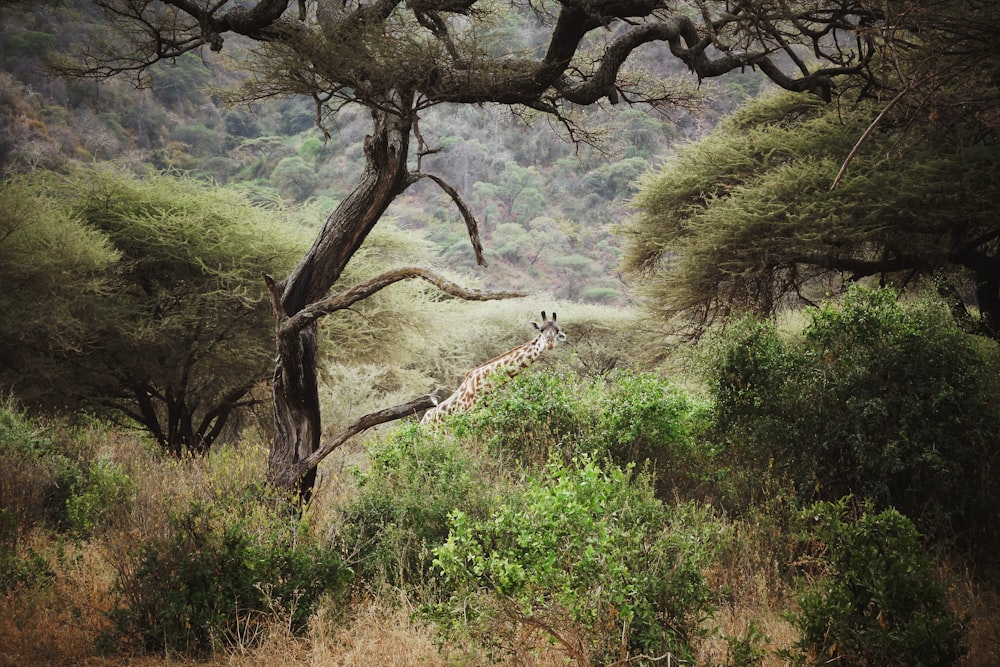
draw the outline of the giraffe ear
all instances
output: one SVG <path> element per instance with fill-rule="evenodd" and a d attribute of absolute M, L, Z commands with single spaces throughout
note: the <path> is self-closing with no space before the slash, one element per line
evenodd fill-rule
<path fill-rule="evenodd" d="M 541 327 L 538 322 L 532 321 L 531 320 L 531 325 L 532 325 L 534 329 L 541 331 Z"/>

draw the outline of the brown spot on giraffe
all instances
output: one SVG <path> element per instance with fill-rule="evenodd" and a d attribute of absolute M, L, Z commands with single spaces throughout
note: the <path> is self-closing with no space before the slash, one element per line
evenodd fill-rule
<path fill-rule="evenodd" d="M 532 322 L 532 326 L 540 332 L 535 338 L 473 369 L 466 374 L 462 382 L 453 394 L 436 406 L 427 411 L 421 420 L 422 424 L 435 424 L 445 415 L 469 410 L 480 397 L 490 392 L 494 387 L 491 377 L 494 373 L 503 372 L 509 377 L 515 377 L 538 359 L 542 352 L 552 349 L 557 342 L 567 340 L 557 323 L 557 316 L 554 311 L 550 320 L 542 310 L 542 323 Z"/>

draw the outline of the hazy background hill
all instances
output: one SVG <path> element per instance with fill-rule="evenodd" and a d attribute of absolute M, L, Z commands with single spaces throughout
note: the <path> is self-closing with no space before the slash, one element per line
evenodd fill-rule
<path fill-rule="evenodd" d="M 310 100 L 294 99 L 245 106 L 228 104 L 218 82 L 228 89 L 238 86 L 238 68 L 227 65 L 246 56 L 234 39 L 222 55 L 190 56 L 157 66 L 138 90 L 134 80 L 84 81 L 50 76 L 45 63 L 101 38 L 93 5 L 82 0 L 0 4 L 0 169 L 7 174 L 38 168 L 58 170 L 66 165 L 111 161 L 138 173 L 150 168 L 188 174 L 239 189 L 254 202 L 276 207 L 307 206 L 316 224 L 350 190 L 361 167 L 361 147 L 368 120 L 357 112 L 344 112 L 327 124 L 328 140 L 316 125 L 316 110 Z M 647 52 L 643 66 L 670 82 L 677 98 L 688 100 L 666 116 L 654 110 L 624 106 L 581 110 L 578 117 L 594 139 L 593 145 L 571 142 L 563 128 L 552 126 L 549 120 L 495 108 L 440 107 L 430 111 L 420 126 L 429 148 L 442 150 L 425 157 L 421 168 L 444 177 L 457 188 L 479 218 L 490 268 L 475 267 L 465 228 L 455 207 L 437 186 L 418 184 L 389 211 L 400 227 L 430 241 L 443 265 L 467 272 L 485 287 L 526 289 L 563 299 L 612 304 L 626 304 L 629 295 L 619 276 L 620 242 L 613 230 L 628 215 L 627 204 L 637 177 L 669 156 L 677 142 L 698 137 L 713 127 L 717 119 L 757 92 L 765 78 L 750 73 L 700 85 L 685 71 L 670 71 L 673 59 L 659 59 Z M 496 39 L 534 49 L 532 15 L 511 15 L 507 23 L 496 27 Z"/>

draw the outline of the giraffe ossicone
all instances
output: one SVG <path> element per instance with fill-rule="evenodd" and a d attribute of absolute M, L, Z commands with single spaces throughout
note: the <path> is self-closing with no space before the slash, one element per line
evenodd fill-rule
<path fill-rule="evenodd" d="M 557 316 L 554 311 L 550 320 L 542 310 L 542 322 L 530 322 L 539 333 L 535 338 L 475 368 L 467 373 L 458 388 L 446 399 L 427 411 L 421 420 L 421 424 L 433 424 L 438 422 L 446 415 L 469 410 L 479 398 L 488 393 L 494 388 L 494 375 L 501 371 L 509 377 L 515 377 L 536 361 L 545 350 L 550 350 L 559 342 L 565 341 L 566 337 L 557 323 Z"/>

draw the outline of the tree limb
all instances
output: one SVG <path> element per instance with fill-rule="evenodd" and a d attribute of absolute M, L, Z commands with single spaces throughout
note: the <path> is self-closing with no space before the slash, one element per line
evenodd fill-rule
<path fill-rule="evenodd" d="M 464 201 L 458 191 L 445 181 L 436 175 L 424 173 L 413 174 L 414 181 L 423 178 L 429 178 L 439 185 L 450 197 L 461 213 L 466 224 L 475 255 L 477 264 L 484 267 L 488 266 L 483 253 L 483 249 L 479 234 L 477 221 L 472 211 Z"/>
<path fill-rule="evenodd" d="M 327 456 L 352 437 L 374 426 L 410 416 L 432 407 L 436 404 L 437 398 L 432 394 L 427 394 L 418 397 L 408 402 L 371 413 L 359 418 L 332 438 L 328 440 L 318 449 L 306 458 L 299 461 L 293 466 L 281 472 L 280 478 L 271 480 L 281 486 L 289 488 L 293 487 L 302 476 L 315 467 Z"/>
<path fill-rule="evenodd" d="M 894 97 L 876 117 L 862 134 L 849 153 L 830 187 L 831 192 L 836 188 L 846 173 L 848 167 L 860 150 L 861 147 L 887 113 L 910 91 L 910 87 L 905 87 Z"/>
<path fill-rule="evenodd" d="M 383 273 L 340 293 L 310 304 L 294 315 L 285 319 L 280 325 L 279 338 L 292 335 L 326 315 L 349 307 L 354 304 L 399 281 L 416 278 L 420 278 L 434 285 L 444 292 L 465 300 L 482 301 L 525 297 L 523 292 L 493 292 L 464 288 L 432 270 L 420 267 L 405 267 Z"/>

